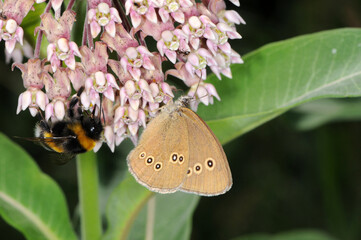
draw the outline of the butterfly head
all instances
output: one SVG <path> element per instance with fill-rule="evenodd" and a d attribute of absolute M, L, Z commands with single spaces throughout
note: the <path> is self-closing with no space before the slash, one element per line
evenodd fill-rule
<path fill-rule="evenodd" d="M 194 100 L 194 97 L 188 96 L 182 96 L 178 98 L 176 102 L 177 107 L 178 106 L 185 107 L 189 108 L 190 104 L 190 102 Z"/>

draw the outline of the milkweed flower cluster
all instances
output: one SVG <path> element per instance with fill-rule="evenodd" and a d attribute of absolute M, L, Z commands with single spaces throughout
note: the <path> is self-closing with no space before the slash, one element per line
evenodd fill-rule
<path fill-rule="evenodd" d="M 29 11 L 39 6 L 45 0 L 5 0 L 3 4 L 0 0 L 0 37 L 5 43 L 8 59 L 14 53 L 19 60 L 12 65 L 21 70 L 25 91 L 19 95 L 17 113 L 28 109 L 33 117 L 40 111 L 45 111 L 45 119 L 49 121 L 64 120 L 74 90 L 85 89 L 80 95 L 81 106 L 85 110 L 102 109 L 101 113 L 104 129 L 103 138 L 112 151 L 126 138 L 130 138 L 136 144 L 140 127 L 145 127 L 150 120 L 157 115 L 161 107 L 173 98 L 175 87 L 169 85 L 165 80 L 169 74 L 179 79 L 189 88 L 188 95 L 196 97 L 191 106 L 195 111 L 200 102 L 206 105 L 213 103 L 213 97 L 220 99 L 214 86 L 206 81 L 208 68 L 221 80 L 221 74 L 232 79 L 230 64 L 243 62 L 239 54 L 232 49 L 229 39 L 240 39 L 241 35 L 236 30 L 236 24 L 246 24 L 237 11 L 227 10 L 224 0 L 204 0 L 200 3 L 193 0 L 88 0 L 81 43 L 74 42 L 73 24 L 80 17 L 72 10 L 75 0 L 70 0 L 67 6 L 61 7 L 64 3 L 60 0 L 49 1 L 40 17 L 40 24 L 34 31 L 38 35 L 34 52 L 26 63 L 21 63 L 21 53 L 19 45 L 24 45 L 24 31 L 20 25 Z M 147 41 L 152 38 L 156 43 L 157 51 L 151 52 L 147 46 Z M 162 66 L 164 61 L 170 61 L 175 67 L 164 72 Z M 46 50 L 46 56 L 40 57 L 41 46 Z M 46 47 L 42 39 L 43 34 L 49 43 Z M 234 4 L 239 6 L 238 0 L 230 0 Z M 99 149 L 101 143 L 96 146 L 95 150 Z"/>

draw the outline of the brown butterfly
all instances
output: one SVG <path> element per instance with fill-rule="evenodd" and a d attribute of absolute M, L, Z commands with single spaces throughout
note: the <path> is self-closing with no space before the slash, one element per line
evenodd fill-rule
<path fill-rule="evenodd" d="M 163 193 L 172 193 L 179 190 L 206 196 L 212 196 L 222 194 L 229 190 L 232 185 L 232 179 L 230 170 L 226 156 L 220 143 L 206 123 L 194 112 L 187 107 L 191 98 L 187 97 L 182 97 L 174 103 L 171 101 L 163 107 L 161 112 L 148 125 L 141 137 L 138 146 L 128 154 L 127 160 L 130 171 L 139 183 L 143 185 L 152 191 Z"/>

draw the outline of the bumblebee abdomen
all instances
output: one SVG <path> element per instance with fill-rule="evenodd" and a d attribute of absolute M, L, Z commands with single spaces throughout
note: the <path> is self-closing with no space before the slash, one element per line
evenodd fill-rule
<path fill-rule="evenodd" d="M 92 150 L 95 146 L 96 145 L 96 141 L 88 136 L 85 130 L 80 122 L 75 122 L 77 123 L 70 123 L 68 126 L 68 127 L 75 135 L 79 144 L 84 150 L 84 152 Z"/>
<path fill-rule="evenodd" d="M 43 136 L 42 137 L 44 138 L 44 142 L 47 146 L 48 147 L 56 152 L 61 153 L 65 152 L 64 151 L 64 148 L 62 144 L 61 144 L 57 141 L 53 139 L 54 137 L 52 133 L 48 132 L 43 132 Z"/>

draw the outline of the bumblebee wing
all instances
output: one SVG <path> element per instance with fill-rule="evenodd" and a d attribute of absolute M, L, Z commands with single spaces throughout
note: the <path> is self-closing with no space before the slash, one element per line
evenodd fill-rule
<path fill-rule="evenodd" d="M 74 139 L 77 137 L 75 136 L 71 136 L 53 137 L 24 137 L 14 136 L 14 138 L 22 139 L 25 140 L 35 142 L 52 142 L 57 141 L 62 142 L 70 139 Z"/>
<path fill-rule="evenodd" d="M 74 136 L 68 135 L 70 136 L 52 137 L 14 137 L 17 138 L 23 139 L 25 140 L 40 144 L 42 146 L 46 149 L 50 151 L 53 151 L 61 153 L 64 151 L 62 146 L 65 142 L 70 140 L 71 139 L 76 139 L 76 136 Z M 59 146 L 59 150 L 58 148 Z"/>
<path fill-rule="evenodd" d="M 71 160 L 76 156 L 76 154 L 68 153 L 61 153 L 51 152 L 53 153 L 49 153 L 49 159 L 54 163 L 58 165 L 63 165 L 70 161 Z"/>
<path fill-rule="evenodd" d="M 75 137 L 74 136 L 54 137 L 22 137 L 14 136 L 14 138 L 17 138 L 36 143 L 42 146 L 46 149 L 52 152 L 53 153 L 49 153 L 49 159 L 54 163 L 58 165 L 62 165 L 68 162 L 74 158 L 76 154 L 68 153 L 59 153 L 55 152 L 52 148 L 48 147 L 48 143 L 53 143 L 60 144 L 70 139 L 74 139 Z"/>

